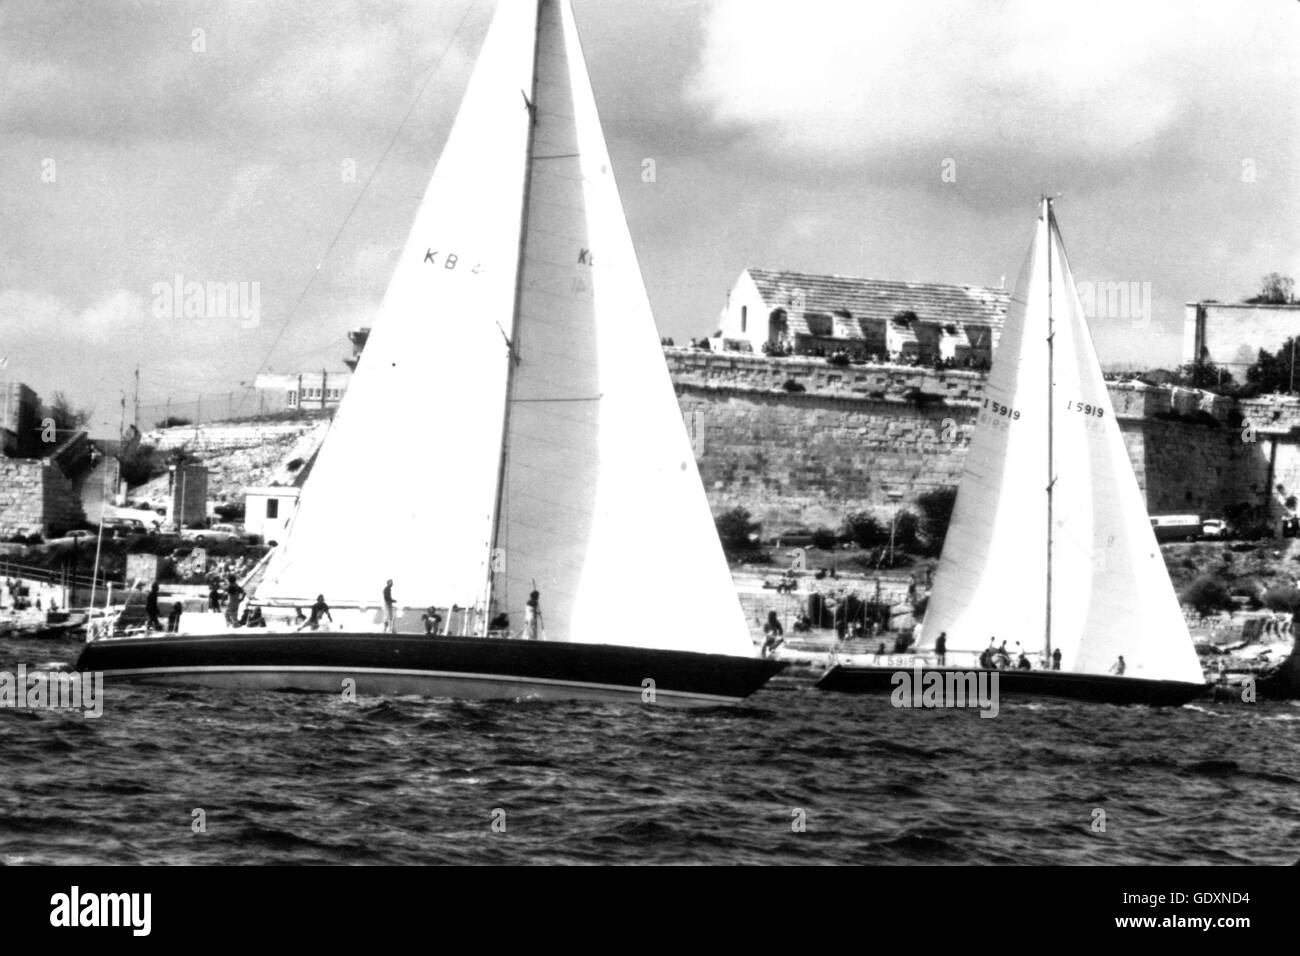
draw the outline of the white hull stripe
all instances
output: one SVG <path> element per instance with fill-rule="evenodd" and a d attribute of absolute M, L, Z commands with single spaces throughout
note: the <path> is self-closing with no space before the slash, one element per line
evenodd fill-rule
<path fill-rule="evenodd" d="M 338 674 L 344 676 L 375 675 L 454 680 L 472 680 L 494 683 L 525 684 L 640 694 L 644 688 L 638 685 L 621 685 L 497 674 L 409 669 L 299 665 L 258 666 L 254 665 L 209 665 L 141 668 L 112 668 L 104 672 L 106 677 L 126 677 L 164 675 L 243 673 L 271 674 L 280 673 L 307 673 Z M 740 697 L 671 690 L 655 686 L 655 695 L 723 703 L 736 703 Z"/>

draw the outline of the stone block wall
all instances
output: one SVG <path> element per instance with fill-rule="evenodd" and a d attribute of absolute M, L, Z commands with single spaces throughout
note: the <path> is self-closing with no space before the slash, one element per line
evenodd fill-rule
<path fill-rule="evenodd" d="M 836 367 L 819 358 L 783 358 L 668 348 L 664 353 L 714 514 L 739 506 L 746 508 L 770 535 L 797 528 L 841 527 L 847 514 L 865 509 L 886 522 L 897 508 L 915 510 L 915 498 L 931 489 L 958 484 L 985 378 L 984 373 L 884 365 Z M 1149 386 L 1135 382 L 1109 382 L 1108 389 L 1137 478 L 1152 514 L 1190 512 L 1219 517 L 1229 504 L 1268 505 L 1278 513 L 1288 493 L 1300 495 L 1300 400 L 1270 397 L 1242 402 L 1193 389 Z M 1242 419 L 1260 424 L 1255 442 L 1243 439 Z M 791 379 L 804 389 L 788 392 L 782 387 Z"/>
<path fill-rule="evenodd" d="M 47 460 L 37 459 L 0 459 L 0 538 L 20 534 L 29 535 L 35 533 L 50 537 L 82 524 L 85 520 L 79 498 L 68 480 L 57 467 Z"/>

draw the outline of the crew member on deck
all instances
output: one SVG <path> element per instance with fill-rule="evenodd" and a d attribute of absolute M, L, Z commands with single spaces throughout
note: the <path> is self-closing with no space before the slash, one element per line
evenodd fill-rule
<path fill-rule="evenodd" d="M 180 601 L 173 603 L 169 616 L 167 631 L 171 633 L 177 633 L 179 629 L 179 625 L 183 610 L 183 604 Z"/>
<path fill-rule="evenodd" d="M 940 666 L 944 666 L 946 662 L 946 632 L 941 632 L 935 643 L 935 651 L 937 662 Z"/>
<path fill-rule="evenodd" d="M 314 630 L 319 629 L 322 616 L 328 617 L 331 623 L 333 622 L 329 607 L 325 601 L 323 594 L 319 594 L 311 609 L 310 617 L 296 630 L 300 631 L 305 628 L 309 627 Z"/>
<path fill-rule="evenodd" d="M 424 625 L 426 635 L 438 635 L 442 619 L 440 614 L 438 614 L 435 607 L 430 606 L 422 616 L 422 621 Z"/>
<path fill-rule="evenodd" d="M 159 616 L 159 583 L 155 580 L 152 584 L 146 598 L 146 612 L 148 619 L 148 629 L 153 630 L 161 630 L 162 626 Z"/>
<path fill-rule="evenodd" d="M 395 606 L 392 591 L 393 581 L 389 578 L 383 590 L 383 598 L 385 610 L 384 632 L 395 632 Z"/>
<path fill-rule="evenodd" d="M 1117 659 L 1116 663 L 1111 667 L 1111 673 L 1120 676 L 1124 675 L 1126 668 L 1124 658 L 1121 654 Z"/>
<path fill-rule="evenodd" d="M 769 611 L 768 617 L 763 629 L 765 636 L 762 651 L 764 657 L 769 657 L 784 641 L 783 637 L 784 629 L 777 617 L 776 611 Z"/>
<path fill-rule="evenodd" d="M 526 603 L 524 635 L 527 639 L 534 640 L 541 639 L 541 617 L 539 591 L 532 590 Z"/>
<path fill-rule="evenodd" d="M 1060 670 L 1061 652 L 1059 648 L 1053 650 L 1052 659 L 1052 670 Z"/>

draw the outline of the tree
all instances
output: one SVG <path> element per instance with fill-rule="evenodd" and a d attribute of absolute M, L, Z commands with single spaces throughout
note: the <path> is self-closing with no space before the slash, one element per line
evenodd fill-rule
<path fill-rule="evenodd" d="M 719 538 L 725 551 L 732 553 L 742 552 L 752 547 L 761 530 L 761 524 L 751 520 L 749 511 L 742 507 L 736 507 L 725 512 L 714 519 Z"/>
<path fill-rule="evenodd" d="M 136 445 L 120 457 L 120 475 L 129 487 L 137 486 L 164 472 L 167 468 L 155 458 L 155 448 L 151 445 Z"/>
<path fill-rule="evenodd" d="M 62 391 L 56 391 L 49 403 L 42 403 L 39 414 L 42 430 L 47 419 L 52 421 L 57 432 L 57 442 L 61 442 L 85 425 L 91 416 L 91 410 L 84 408 L 77 409 Z"/>
<path fill-rule="evenodd" d="M 893 522 L 894 551 L 905 551 L 911 553 L 915 553 L 921 550 L 920 539 L 920 519 L 910 511 L 901 511 Z"/>
<path fill-rule="evenodd" d="M 1286 304 L 1294 301 L 1294 280 L 1274 272 L 1262 277 L 1260 292 L 1244 301 L 1248 303 L 1257 304 Z"/>
<path fill-rule="evenodd" d="M 1287 392 L 1292 390 L 1294 380 L 1294 371 L 1293 364 L 1297 342 L 1294 337 L 1285 341 L 1276 353 L 1270 353 L 1263 349 L 1259 351 L 1257 361 L 1246 370 L 1246 379 L 1256 394 L 1278 391 Z"/>
<path fill-rule="evenodd" d="M 956 501 L 957 489 L 954 485 L 932 490 L 921 495 L 915 500 L 920 513 L 920 531 L 925 553 L 935 556 L 941 552 Z"/>
<path fill-rule="evenodd" d="M 1228 391 L 1236 384 L 1231 373 L 1217 366 L 1213 362 L 1205 361 L 1183 364 L 1171 378 L 1172 384 L 1211 391 Z"/>

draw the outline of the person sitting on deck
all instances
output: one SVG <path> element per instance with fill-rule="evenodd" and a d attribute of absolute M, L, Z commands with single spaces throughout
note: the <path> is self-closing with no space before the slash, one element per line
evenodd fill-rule
<path fill-rule="evenodd" d="M 995 665 L 992 645 L 982 651 L 979 658 L 979 667 L 986 669 L 994 669 Z"/>
<path fill-rule="evenodd" d="M 328 617 L 331 623 L 333 622 L 329 607 L 325 601 L 323 594 L 319 594 L 311 609 L 310 617 L 296 630 L 300 631 L 305 628 L 309 627 L 314 630 L 319 629 L 322 616 Z"/>
<path fill-rule="evenodd" d="M 430 606 L 422 616 L 422 621 L 424 625 L 426 635 L 437 635 L 439 631 L 442 618 L 437 612 L 435 607 Z"/>
<path fill-rule="evenodd" d="M 1029 659 L 1022 650 L 1020 654 L 1017 664 L 1018 669 L 1024 670 L 1028 670 L 1032 669 L 1032 665 Z"/>
<path fill-rule="evenodd" d="M 1000 669 L 1006 669 L 1010 667 L 1011 662 L 1011 658 L 1006 646 L 1006 642 L 1004 639 L 995 652 L 996 666 Z"/>

